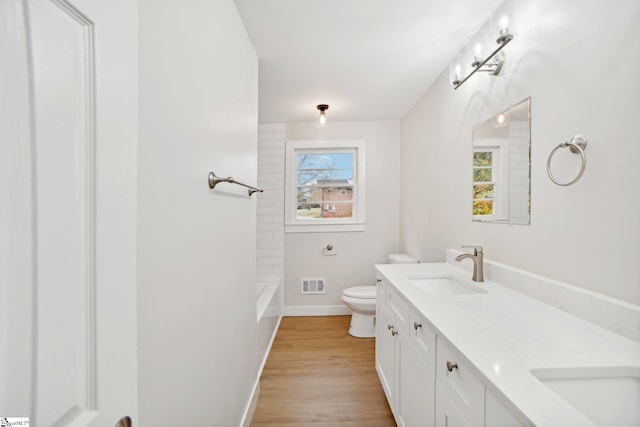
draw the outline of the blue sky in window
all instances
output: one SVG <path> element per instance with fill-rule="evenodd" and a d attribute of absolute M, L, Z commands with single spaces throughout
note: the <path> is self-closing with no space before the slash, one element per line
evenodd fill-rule
<path fill-rule="evenodd" d="M 354 172 L 354 153 L 301 153 L 297 155 L 298 166 L 299 186 L 317 179 L 347 179 L 352 180 Z"/>

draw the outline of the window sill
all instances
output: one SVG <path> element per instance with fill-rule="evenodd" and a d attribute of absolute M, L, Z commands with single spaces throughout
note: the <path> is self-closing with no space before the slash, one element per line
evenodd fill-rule
<path fill-rule="evenodd" d="M 353 223 L 351 224 L 285 224 L 284 229 L 285 233 L 304 233 L 327 232 L 361 232 L 365 231 L 365 223 Z"/>

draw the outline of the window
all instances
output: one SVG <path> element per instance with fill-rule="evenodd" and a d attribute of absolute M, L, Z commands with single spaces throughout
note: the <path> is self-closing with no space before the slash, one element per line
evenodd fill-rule
<path fill-rule="evenodd" d="M 364 141 L 286 141 L 286 163 L 285 232 L 343 231 L 364 231 L 364 170 L 365 152 Z"/>
<path fill-rule="evenodd" d="M 497 148 L 479 148 L 474 150 L 473 163 L 473 217 L 491 217 L 495 215 L 498 201 L 496 197 L 498 184 L 497 167 Z"/>

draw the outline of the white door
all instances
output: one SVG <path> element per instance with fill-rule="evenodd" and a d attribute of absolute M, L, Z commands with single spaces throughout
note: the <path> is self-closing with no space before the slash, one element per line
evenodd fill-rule
<path fill-rule="evenodd" d="M 0 416 L 29 417 L 31 426 L 113 426 L 126 415 L 137 425 L 136 297 L 136 179 L 137 93 L 137 3 L 126 0 L 0 0 L 0 77 L 1 203 L 0 326 Z"/>

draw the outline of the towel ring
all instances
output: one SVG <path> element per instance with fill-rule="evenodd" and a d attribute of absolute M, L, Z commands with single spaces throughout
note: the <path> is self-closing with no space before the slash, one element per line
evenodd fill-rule
<path fill-rule="evenodd" d="M 573 184 L 579 180 L 585 171 L 586 165 L 586 157 L 585 152 L 587 144 L 587 139 L 581 135 L 576 135 L 569 141 L 560 144 L 552 150 L 548 158 L 547 165 L 547 173 L 552 182 L 560 186 L 568 186 Z M 554 177 L 551 171 L 551 161 L 556 151 L 561 148 L 564 148 L 569 147 L 570 151 L 575 154 L 580 154 L 582 162 L 581 168 L 577 176 L 569 182 L 565 183 L 558 182 Z"/>

